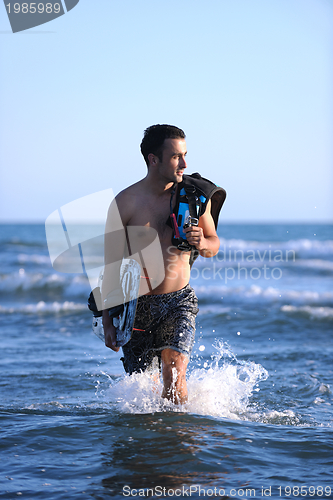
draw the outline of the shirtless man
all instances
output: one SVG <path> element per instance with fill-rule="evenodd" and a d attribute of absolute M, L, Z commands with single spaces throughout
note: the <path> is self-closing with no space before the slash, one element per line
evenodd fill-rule
<path fill-rule="evenodd" d="M 134 331 L 130 342 L 123 346 L 124 358 L 122 358 L 125 370 L 130 373 L 143 371 L 157 354 L 160 360 L 164 386 L 162 396 L 177 404 L 187 402 L 186 370 L 194 341 L 195 325 L 195 317 L 198 311 L 196 294 L 189 284 L 190 274 L 190 252 L 179 251 L 177 247 L 171 245 L 173 230 L 166 222 L 170 213 L 170 199 L 173 186 L 181 182 L 186 166 L 186 156 L 187 152 L 184 132 L 176 127 L 168 125 L 155 125 L 146 129 L 141 145 L 141 150 L 148 167 L 147 175 L 143 179 L 119 193 L 115 200 L 124 227 L 131 226 L 145 226 L 155 228 L 158 234 L 163 255 L 165 274 L 164 280 L 146 295 L 139 297 Z M 217 254 L 219 247 L 219 239 L 216 233 L 213 219 L 210 212 L 210 201 L 205 212 L 200 218 L 198 226 L 190 226 L 185 230 L 187 241 L 198 250 L 201 256 L 210 257 Z M 103 321 L 106 346 L 115 351 L 120 350 L 116 345 L 116 332 L 107 310 L 103 310 Z M 112 219 L 112 205 L 109 211 L 108 219 Z M 118 245 L 124 246 L 125 240 Z"/>

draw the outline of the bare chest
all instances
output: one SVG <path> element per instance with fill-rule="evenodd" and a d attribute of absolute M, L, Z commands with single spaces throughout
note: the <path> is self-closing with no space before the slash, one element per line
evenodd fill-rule
<path fill-rule="evenodd" d="M 133 213 L 128 225 L 145 226 L 154 228 L 158 233 L 161 240 L 165 238 L 171 238 L 172 230 L 166 223 L 170 214 L 170 201 L 169 197 L 165 197 L 165 198 L 157 200 L 144 199 L 139 202 L 133 211 Z"/>

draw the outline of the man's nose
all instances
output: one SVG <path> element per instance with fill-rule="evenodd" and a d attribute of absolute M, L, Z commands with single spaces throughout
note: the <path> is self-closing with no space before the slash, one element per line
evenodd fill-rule
<path fill-rule="evenodd" d="M 185 157 L 181 157 L 181 159 L 180 163 L 183 169 L 184 167 L 184 169 L 187 168 L 187 163 Z"/>

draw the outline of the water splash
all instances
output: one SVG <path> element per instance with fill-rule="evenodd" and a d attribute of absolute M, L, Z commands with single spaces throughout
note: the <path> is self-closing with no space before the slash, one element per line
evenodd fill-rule
<path fill-rule="evenodd" d="M 259 391 L 258 383 L 268 378 L 268 373 L 262 366 L 251 361 L 239 361 L 227 343 L 220 340 L 213 345 L 216 351 L 204 364 L 203 367 L 194 366 L 188 373 L 187 381 L 189 398 L 186 404 L 177 406 L 161 397 L 163 387 L 158 368 L 156 365 L 144 373 L 128 375 L 113 383 L 105 394 L 122 412 L 137 413 L 150 413 L 167 411 L 182 412 L 241 420 L 248 419 L 247 412 L 249 400 L 254 391 Z"/>
<path fill-rule="evenodd" d="M 210 363 L 204 363 L 204 368 L 195 368 L 190 374 L 188 379 L 189 399 L 187 406 L 188 411 L 202 415 L 208 415 L 236 419 L 244 419 L 246 417 L 249 400 L 254 391 L 260 390 L 258 386 L 259 382 L 267 379 L 268 373 L 262 366 L 251 361 L 239 361 L 228 344 L 218 339 L 213 346 L 216 351 L 212 354 Z"/>

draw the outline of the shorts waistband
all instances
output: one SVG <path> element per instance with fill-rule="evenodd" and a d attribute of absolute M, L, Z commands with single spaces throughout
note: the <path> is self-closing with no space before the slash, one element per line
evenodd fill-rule
<path fill-rule="evenodd" d="M 195 293 L 192 287 L 189 283 L 182 288 L 182 289 L 175 291 L 171 292 L 162 294 L 158 294 L 144 295 L 140 296 L 138 300 L 141 301 L 153 302 L 155 300 L 165 299 L 166 300 L 171 299 L 175 297 L 178 297 L 185 293 L 191 292 Z"/>

